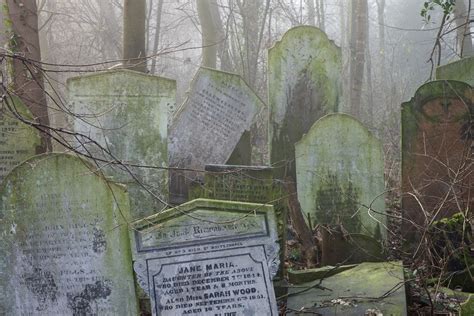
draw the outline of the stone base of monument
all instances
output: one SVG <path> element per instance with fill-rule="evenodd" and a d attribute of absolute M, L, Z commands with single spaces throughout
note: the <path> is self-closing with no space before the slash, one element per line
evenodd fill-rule
<path fill-rule="evenodd" d="M 330 315 L 338 315 L 355 316 L 366 315 L 369 310 L 378 315 L 407 315 L 403 266 L 401 262 L 384 262 L 382 263 L 362 263 L 354 267 L 331 276 L 304 283 L 294 284 L 289 288 L 289 294 L 287 302 L 287 315 L 295 315 L 299 313 L 315 314 L 323 316 Z"/>

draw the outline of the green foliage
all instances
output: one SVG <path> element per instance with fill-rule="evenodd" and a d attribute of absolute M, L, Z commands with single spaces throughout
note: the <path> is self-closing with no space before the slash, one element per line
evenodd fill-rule
<path fill-rule="evenodd" d="M 431 16 L 430 12 L 434 10 L 435 10 L 436 7 L 441 7 L 443 11 L 443 15 L 444 13 L 446 15 L 446 19 L 449 19 L 451 13 L 453 12 L 456 0 L 427 0 L 429 1 L 425 1 L 422 9 L 420 13 L 426 23 L 427 23 L 431 20 Z"/>

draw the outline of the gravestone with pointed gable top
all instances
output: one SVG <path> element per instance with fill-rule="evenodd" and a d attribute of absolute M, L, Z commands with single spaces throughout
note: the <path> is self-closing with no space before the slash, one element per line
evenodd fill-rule
<path fill-rule="evenodd" d="M 330 114 L 317 121 L 306 135 L 295 146 L 296 153 L 297 183 L 298 197 L 303 213 L 309 215 L 313 224 L 342 224 L 349 233 L 362 234 L 372 237 L 377 240 L 386 239 L 386 223 L 384 193 L 384 162 L 381 142 L 363 125 L 349 114 Z"/>
<path fill-rule="evenodd" d="M 19 119 L 32 120 L 32 116 L 30 112 L 18 97 L 8 97 L 2 101 L 0 108 L 0 181 L 17 165 L 28 158 L 36 154 L 37 149 L 41 144 L 41 139 L 38 131 L 34 128 L 24 123 Z"/>
<path fill-rule="evenodd" d="M 425 226 L 433 221 L 474 207 L 474 175 L 472 171 L 473 128 L 474 98 L 472 87 L 466 83 L 455 81 L 444 80 L 430 82 L 420 87 L 411 101 L 402 104 L 402 212 L 404 219 L 403 231 L 409 244 L 417 241 L 415 236 L 421 233 Z"/>
<path fill-rule="evenodd" d="M 272 206 L 259 204 L 201 199 L 197 199 L 149 217 L 133 224 L 131 235 L 133 246 L 134 266 L 139 284 L 151 297 L 153 315 L 212 315 L 230 313 L 227 315 L 278 315 L 271 279 L 276 273 L 278 268 L 278 246 L 274 211 Z"/>
<path fill-rule="evenodd" d="M 219 71 L 207 68 L 200 68 L 194 78 L 187 99 L 177 111 L 170 129 L 170 139 L 169 143 L 170 161 L 170 166 L 204 171 L 205 164 L 223 164 L 227 162 L 238 145 L 239 154 L 234 156 L 251 156 L 243 152 L 251 150 L 250 137 L 245 137 L 245 132 L 250 130 L 255 117 L 265 105 L 248 86 L 239 75 Z M 187 188 L 193 179 L 201 178 L 202 174 L 194 172 L 186 172 L 182 173 L 172 173 L 171 180 L 171 200 L 175 203 L 181 203 L 187 200 Z M 242 139 L 246 144 L 239 143 Z"/>
<path fill-rule="evenodd" d="M 439 66 L 436 70 L 436 80 L 453 80 L 465 82 L 471 85 L 474 85 L 474 56 L 470 57 L 466 57 L 454 62 L 452 62 L 442 66 Z"/>
<path fill-rule="evenodd" d="M 269 126 L 270 133 L 269 137 L 271 164 L 279 169 L 275 178 L 283 179 L 286 175 L 295 178 L 295 164 L 294 145 L 311 127 L 318 119 L 328 113 L 337 111 L 341 89 L 340 80 L 342 65 L 340 48 L 335 45 L 333 41 L 329 40 L 324 32 L 312 26 L 298 26 L 287 31 L 282 38 L 268 51 L 268 84 L 270 119 Z"/>
<path fill-rule="evenodd" d="M 73 111 L 77 116 L 74 121 L 74 130 L 90 138 L 83 137 L 78 140 L 86 145 L 77 149 L 105 160 L 99 163 L 114 180 L 127 184 L 130 193 L 132 218 L 144 217 L 157 209 L 161 209 L 164 205 L 159 201 L 167 201 L 168 189 L 168 169 L 158 169 L 168 167 L 168 129 L 169 117 L 175 108 L 176 82 L 169 79 L 145 74 L 128 70 L 115 70 L 68 79 L 69 100 Z M 146 166 L 152 168 L 142 168 L 134 166 L 108 165 L 109 160 L 115 160 L 140 166 Z M 110 151 L 111 155 L 105 153 L 92 143 L 90 139 Z"/>
<path fill-rule="evenodd" d="M 92 173 L 93 167 L 87 162 L 74 156 L 65 154 L 47 154 L 33 157 L 14 169 L 5 179 L 0 189 L 0 313 L 4 315 L 137 315 L 137 310 L 128 230 L 129 200 L 125 188 L 108 182 L 105 178 Z"/>

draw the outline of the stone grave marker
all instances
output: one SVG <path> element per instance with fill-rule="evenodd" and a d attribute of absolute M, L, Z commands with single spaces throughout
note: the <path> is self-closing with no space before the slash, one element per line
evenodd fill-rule
<path fill-rule="evenodd" d="M 420 87 L 411 101 L 402 104 L 402 214 L 405 219 L 403 229 L 409 243 L 413 242 L 418 230 L 411 222 L 424 227 L 433 220 L 440 219 L 474 207 L 474 175 L 472 171 L 473 127 L 473 103 L 474 97 L 472 87 L 466 83 L 455 81 L 432 81 Z"/>
<path fill-rule="evenodd" d="M 457 61 L 441 66 L 436 69 L 436 78 L 439 80 L 453 80 L 465 82 L 471 85 L 474 85 L 474 57 L 466 57 Z"/>
<path fill-rule="evenodd" d="M 251 151 L 250 137 L 244 135 L 245 131 L 249 131 L 256 116 L 265 105 L 258 97 L 238 75 L 207 68 L 200 68 L 194 78 L 186 100 L 177 111 L 170 129 L 170 139 L 169 143 L 170 161 L 171 166 L 204 171 L 205 164 L 223 164 L 227 162 L 237 146 L 239 152 L 238 156 L 251 156 L 243 153 L 244 147 Z M 173 203 L 181 203 L 187 200 L 188 186 L 196 177 L 201 179 L 202 175 L 192 172 L 180 173 L 176 172 L 171 175 L 171 199 Z M 246 144 L 239 143 L 240 139 L 245 140 Z"/>
<path fill-rule="evenodd" d="M 333 41 L 329 40 L 326 34 L 317 28 L 310 26 L 298 26 L 287 31 L 279 41 L 268 51 L 268 82 L 270 119 L 269 128 L 270 157 L 272 166 L 277 167 L 276 178 L 283 179 L 286 175 L 296 179 L 294 145 L 311 127 L 318 119 L 328 113 L 337 111 L 341 89 L 340 80 L 342 65 L 340 48 L 335 45 Z"/>
<path fill-rule="evenodd" d="M 295 146 L 296 156 L 298 198 L 304 215 L 309 216 L 313 224 L 343 224 L 344 228 L 350 233 L 367 235 L 377 240 L 386 239 L 386 223 L 384 193 L 384 160 L 381 142 L 363 125 L 349 114 L 329 114 L 316 122 L 310 130 Z M 372 210 L 368 210 L 367 206 L 371 206 Z"/>
<path fill-rule="evenodd" d="M 0 315 L 137 315 L 137 308 L 127 223 L 129 212 L 129 201 L 125 188 L 106 181 L 103 177 L 94 174 L 92 165 L 74 156 L 65 154 L 47 154 L 33 157 L 14 169 L 5 179 L 0 188 Z"/>
<path fill-rule="evenodd" d="M 274 211 L 272 206 L 248 203 L 201 199 L 197 199 L 154 215 L 133 224 L 131 236 L 134 247 L 134 267 L 139 284 L 151 297 L 153 315 L 278 315 L 271 279 L 276 273 L 279 265 L 277 236 Z"/>
<path fill-rule="evenodd" d="M 115 70 L 68 79 L 69 100 L 73 111 L 77 116 L 73 123 L 75 131 L 84 134 L 111 152 L 113 157 L 106 154 L 84 137 L 79 140 L 86 144 L 85 148 L 79 147 L 81 151 L 89 151 L 95 156 L 107 160 L 116 160 L 126 163 L 158 167 L 168 167 L 168 118 L 174 110 L 175 103 L 176 85 L 175 81 L 168 79 L 127 70 Z M 164 169 L 144 168 L 130 166 L 126 168 L 120 165 L 110 166 L 105 161 L 99 165 L 106 167 L 107 174 L 111 175 L 117 181 L 126 183 L 130 194 L 132 215 L 134 219 L 151 214 L 152 210 L 161 209 L 164 205 L 158 200 L 167 201 L 168 197 L 168 170 Z"/>
<path fill-rule="evenodd" d="M 15 112 L 22 117 L 28 120 L 32 120 L 32 116 L 30 112 L 18 97 L 12 97 L 3 100 L 0 106 L 0 181 L 17 165 L 28 158 L 36 154 L 37 148 L 41 146 L 41 138 L 38 131 L 34 128 L 23 123 L 15 116 Z"/>
<path fill-rule="evenodd" d="M 277 228 L 280 244 L 280 262 L 284 262 L 285 257 L 287 226 L 287 208 L 282 186 L 280 184 L 273 181 L 273 168 L 266 166 L 219 165 L 206 165 L 205 168 L 204 184 L 193 185 L 190 190 L 189 195 L 190 199 L 204 198 L 209 199 L 269 204 L 274 206 L 275 213 L 277 220 Z"/>

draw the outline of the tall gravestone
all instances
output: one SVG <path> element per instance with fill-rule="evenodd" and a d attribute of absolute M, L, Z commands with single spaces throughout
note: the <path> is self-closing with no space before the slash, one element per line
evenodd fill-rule
<path fill-rule="evenodd" d="M 270 120 L 269 125 L 269 148 L 272 167 L 278 167 L 275 177 L 281 179 L 286 176 L 295 177 L 295 160 L 294 145 L 311 127 L 318 119 L 328 113 L 337 111 L 341 89 L 340 78 L 342 69 L 341 50 L 327 36 L 323 31 L 311 26 L 299 26 L 289 30 L 268 52 L 268 84 Z"/>
<path fill-rule="evenodd" d="M 18 97 L 8 97 L 2 101 L 0 108 L 0 181 L 17 165 L 28 158 L 36 154 L 37 149 L 41 144 L 41 139 L 37 130 L 31 126 L 21 122 L 17 115 L 26 120 L 32 120 L 32 116 L 30 112 Z"/>
<path fill-rule="evenodd" d="M 474 82 L 474 57 L 466 57 L 460 60 L 438 67 L 436 70 L 436 78 L 439 80 L 453 80 L 465 82 L 473 86 Z"/>
<path fill-rule="evenodd" d="M 271 279 L 278 269 L 278 246 L 274 212 L 272 206 L 259 204 L 201 199 L 197 199 L 160 213 L 151 216 L 133 224 L 131 236 L 134 247 L 134 266 L 139 284 L 150 295 L 153 315 L 278 315 Z"/>
<path fill-rule="evenodd" d="M 74 130 L 88 137 L 79 137 L 79 143 L 84 143 L 77 149 L 106 160 L 98 163 L 117 181 L 126 183 L 130 193 L 132 218 L 143 217 L 150 214 L 157 209 L 161 209 L 164 205 L 159 201 L 168 201 L 168 150 L 167 146 L 168 138 L 168 118 L 174 110 L 175 104 L 176 84 L 174 80 L 168 79 L 127 70 L 115 70 L 68 79 L 69 102 L 76 116 L 74 120 Z M 136 166 L 108 165 L 109 160 L 115 160 Z M 112 155 L 107 154 L 92 142 L 96 142 L 109 151 Z M 146 166 L 149 168 L 135 167 L 137 166 Z"/>
<path fill-rule="evenodd" d="M 239 153 L 235 156 L 251 156 L 242 152 L 251 151 L 250 137 L 243 135 L 251 128 L 254 118 L 265 105 L 258 97 L 238 75 L 201 67 L 196 74 L 185 102 L 177 111 L 170 129 L 169 151 L 170 155 L 170 165 L 174 167 L 191 169 L 203 171 L 206 164 L 223 164 L 227 162 L 237 145 Z M 171 177 L 171 200 L 177 204 L 187 200 L 187 190 L 190 182 L 196 178 L 202 178 L 202 174 L 194 172 L 174 172 Z M 239 143 L 241 139 L 245 140 L 245 144 Z"/>
<path fill-rule="evenodd" d="M 125 188 L 108 182 L 105 178 L 94 174 L 92 165 L 72 155 L 60 154 L 50 154 L 33 157 L 14 169 L 5 179 L 0 189 L 0 315 L 137 315 L 137 310 L 127 222 L 129 213 L 129 201 Z"/>
<path fill-rule="evenodd" d="M 410 101 L 402 105 L 402 212 L 405 219 L 403 227 L 408 241 L 415 242 L 413 238 L 435 219 L 439 219 L 474 207 L 474 174 L 472 169 L 473 129 L 473 103 L 474 97 L 472 87 L 466 83 L 455 81 L 434 81 L 421 86 Z"/>
<path fill-rule="evenodd" d="M 306 135 L 295 146 L 296 153 L 297 183 L 298 197 L 303 213 L 310 216 L 312 222 L 322 224 L 342 224 L 349 233 L 360 234 L 372 237 L 377 240 L 386 239 L 386 223 L 384 193 L 384 162 L 382 144 L 370 131 L 352 116 L 344 114 L 330 114 L 317 121 Z"/>

